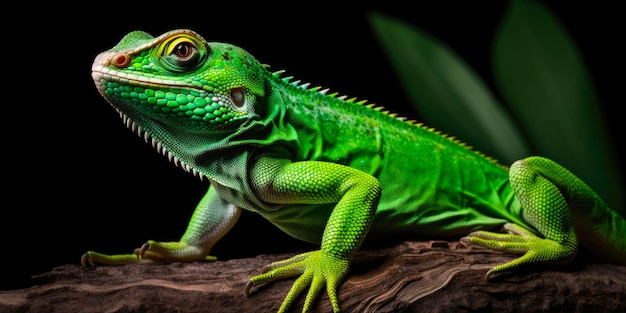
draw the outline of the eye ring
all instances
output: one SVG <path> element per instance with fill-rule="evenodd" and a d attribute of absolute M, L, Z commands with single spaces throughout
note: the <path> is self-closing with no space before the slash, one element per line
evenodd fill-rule
<path fill-rule="evenodd" d="M 176 36 L 163 43 L 158 50 L 160 56 L 159 61 L 163 68 L 173 73 L 184 73 L 192 71 L 202 64 L 208 56 L 210 50 L 208 46 L 203 44 L 188 36 Z"/>

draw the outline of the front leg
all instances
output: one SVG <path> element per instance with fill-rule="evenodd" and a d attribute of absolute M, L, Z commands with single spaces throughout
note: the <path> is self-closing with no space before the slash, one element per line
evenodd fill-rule
<path fill-rule="evenodd" d="M 213 261 L 217 258 L 208 255 L 213 245 L 233 227 L 240 215 L 241 209 L 227 202 L 220 198 L 214 188 L 210 186 L 207 192 L 198 204 L 183 236 L 178 242 L 158 242 L 150 240 L 132 254 L 110 255 L 89 251 L 83 255 L 81 262 L 83 266 L 89 265 L 93 266 L 97 263 L 109 265 L 118 265 L 145 262 L 174 262 Z"/>
<path fill-rule="evenodd" d="M 377 180 L 372 176 L 352 168 L 328 162 L 306 161 L 293 163 L 269 158 L 262 158 L 255 166 L 252 173 L 252 182 L 259 198 L 265 202 L 279 204 L 301 204 L 336 203 L 324 229 L 320 250 L 301 254 L 290 259 L 273 263 L 266 267 L 263 274 L 251 278 L 246 288 L 246 294 L 252 286 L 290 277 L 299 276 L 281 305 L 279 312 L 286 312 L 301 293 L 309 288 L 302 312 L 308 311 L 320 292 L 325 286 L 334 311 L 340 312 L 337 296 L 337 288 L 347 273 L 352 256 L 360 246 L 371 225 L 381 193 L 381 188 Z"/>

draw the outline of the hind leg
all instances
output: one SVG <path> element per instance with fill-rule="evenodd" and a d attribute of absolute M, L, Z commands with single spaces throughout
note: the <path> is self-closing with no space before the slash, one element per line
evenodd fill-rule
<path fill-rule="evenodd" d="M 576 255 L 578 250 L 578 242 L 572 218 L 568 192 L 571 186 L 562 184 L 572 174 L 564 170 L 557 164 L 547 159 L 539 158 L 530 158 L 515 162 L 511 167 L 509 176 L 511 186 L 522 207 L 522 218 L 537 231 L 539 236 L 515 224 L 505 224 L 504 229 L 509 233 L 503 234 L 481 231 L 474 232 L 461 239 L 464 244 L 480 246 L 511 253 L 522 254 L 519 258 L 507 263 L 492 268 L 487 274 L 487 280 L 503 272 L 509 272 L 521 267 L 536 264 L 562 264 L 570 262 Z"/>

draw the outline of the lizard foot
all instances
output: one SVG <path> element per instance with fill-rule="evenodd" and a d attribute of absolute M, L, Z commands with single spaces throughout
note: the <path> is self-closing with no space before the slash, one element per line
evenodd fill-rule
<path fill-rule="evenodd" d="M 216 257 L 207 255 L 205 249 L 195 246 L 180 242 L 158 242 L 150 240 L 139 248 L 135 249 L 133 254 L 128 254 L 108 255 L 92 251 L 89 251 L 81 256 L 81 264 L 86 268 L 89 263 L 90 267 L 95 267 L 95 264 L 116 265 L 121 265 L 143 263 L 158 263 L 181 262 L 206 261 L 216 261 Z"/>
<path fill-rule="evenodd" d="M 494 267 L 486 273 L 486 279 L 490 280 L 502 273 L 506 272 L 510 272 L 518 268 L 531 264 L 565 264 L 572 260 L 577 254 L 577 246 L 576 241 L 566 241 L 563 243 L 559 243 L 553 240 L 542 238 L 526 230 L 515 224 L 507 223 L 502 227 L 509 233 L 497 233 L 485 231 L 478 231 L 470 233 L 469 235 L 460 239 L 461 243 L 468 247 L 474 245 L 508 253 L 521 254 L 522 256 L 514 260 Z"/>
<path fill-rule="evenodd" d="M 300 275 L 296 280 L 282 303 L 278 313 L 286 312 L 304 290 L 309 287 L 303 307 L 302 312 L 308 312 L 317 297 L 325 285 L 334 312 L 340 312 L 338 303 L 337 290 L 340 283 L 348 271 L 349 265 L 349 260 L 343 260 L 324 253 L 316 251 L 300 254 L 288 259 L 271 263 L 262 269 L 262 274 L 252 277 L 246 285 L 245 292 L 247 297 L 251 288 L 258 285 L 296 276 Z"/>

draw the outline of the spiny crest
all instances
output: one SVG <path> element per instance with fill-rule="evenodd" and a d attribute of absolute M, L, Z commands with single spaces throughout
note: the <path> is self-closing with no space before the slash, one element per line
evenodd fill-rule
<path fill-rule="evenodd" d="M 274 77 L 281 80 L 287 84 L 297 88 L 301 88 L 304 90 L 320 93 L 319 94 L 335 98 L 343 101 L 347 103 L 354 103 L 362 105 L 370 109 L 378 111 L 385 115 L 410 125 L 410 127 L 417 127 L 429 131 L 449 140 L 456 144 L 466 148 L 481 156 L 486 158 L 499 165 L 505 167 L 499 164 L 497 160 L 482 153 L 474 149 L 474 147 L 469 145 L 453 136 L 443 133 L 435 128 L 426 126 L 422 123 L 415 120 L 409 120 L 405 117 L 398 116 L 397 113 L 393 113 L 387 110 L 385 110 L 383 106 L 378 106 L 373 103 L 368 103 L 367 100 L 363 100 L 357 101 L 357 97 L 350 98 L 346 95 L 339 96 L 337 92 L 328 94 L 329 88 L 324 89 L 320 86 L 314 87 L 309 87 L 311 83 L 301 83 L 301 80 L 291 81 L 294 76 L 281 77 L 285 72 L 285 70 L 280 70 L 271 72 Z M 269 69 L 269 65 L 264 65 L 264 67 Z"/>
<path fill-rule="evenodd" d="M 163 144 L 152 137 L 150 133 L 146 131 L 129 117 L 122 112 L 118 110 L 117 111 L 126 127 L 137 134 L 139 137 L 143 138 L 146 143 L 151 144 L 154 149 L 159 153 L 167 157 L 170 162 L 179 167 L 190 173 L 194 176 L 199 178 L 201 181 L 205 179 L 204 173 L 199 172 L 185 163 L 169 152 Z"/>

